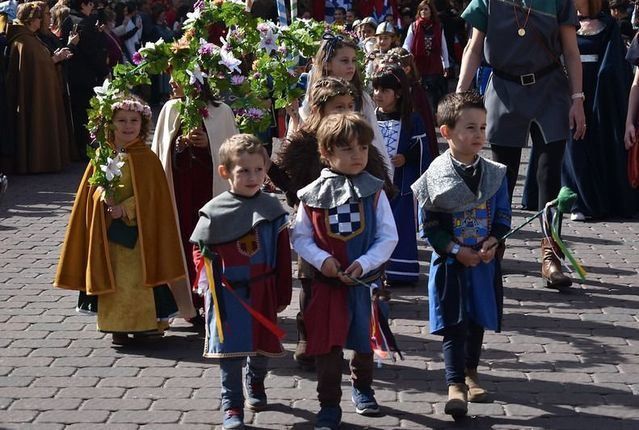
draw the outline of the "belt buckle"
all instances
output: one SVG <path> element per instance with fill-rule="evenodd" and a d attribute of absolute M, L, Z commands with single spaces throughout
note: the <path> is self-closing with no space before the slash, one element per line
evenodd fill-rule
<path fill-rule="evenodd" d="M 527 86 L 535 84 L 536 82 L 535 74 L 534 73 L 530 73 L 530 74 L 521 75 L 520 77 L 520 81 L 522 86 Z"/>

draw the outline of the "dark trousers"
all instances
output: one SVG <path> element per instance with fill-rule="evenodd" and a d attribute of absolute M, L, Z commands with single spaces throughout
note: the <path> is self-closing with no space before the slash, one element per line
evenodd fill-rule
<path fill-rule="evenodd" d="M 531 163 L 535 162 L 537 167 L 535 175 L 539 190 L 538 197 L 538 204 L 540 209 L 544 207 L 546 203 L 556 198 L 561 187 L 561 168 L 566 141 L 560 141 L 545 143 L 539 127 L 533 122 L 530 130 L 533 147 L 532 153 L 536 160 L 530 160 Z M 520 164 L 522 148 L 501 146 L 493 144 L 491 145 L 492 159 L 507 166 L 507 175 L 510 201 L 512 206 L 513 193 L 516 183 Z"/>
<path fill-rule="evenodd" d="M 319 402 L 321 407 L 334 406 L 339 406 L 342 396 L 341 385 L 342 373 L 343 351 L 341 347 L 334 347 L 330 353 L 316 356 L 315 358 L 317 377 L 317 389 Z M 368 391 L 372 388 L 374 362 L 373 357 L 373 353 L 362 353 L 354 352 L 350 362 L 351 377 L 353 386 L 358 389 L 364 391 Z"/>
<path fill-rule="evenodd" d="M 71 113 L 73 121 L 73 130 L 75 143 L 78 149 L 79 156 L 81 160 L 88 160 L 86 152 L 87 146 L 91 143 L 89 133 L 86 127 L 88 120 L 88 115 L 87 110 L 90 106 L 90 101 L 93 96 L 93 91 L 90 87 L 89 89 L 80 87 L 70 87 L 70 93 Z"/>
<path fill-rule="evenodd" d="M 463 383 L 465 380 L 465 369 L 475 369 L 478 367 L 484 333 L 484 328 L 471 321 L 466 321 L 455 326 L 445 328 L 443 332 L 443 344 L 442 344 L 445 366 L 445 374 L 447 385 L 455 383 Z"/>

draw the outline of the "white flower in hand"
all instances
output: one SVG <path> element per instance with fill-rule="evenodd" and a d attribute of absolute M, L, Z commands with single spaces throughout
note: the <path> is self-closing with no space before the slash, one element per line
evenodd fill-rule
<path fill-rule="evenodd" d="M 114 178 L 122 175 L 121 169 L 125 164 L 119 155 L 114 158 L 108 157 L 106 165 L 101 165 L 100 168 L 105 174 L 108 181 L 111 182 Z"/>
<path fill-rule="evenodd" d="M 203 73 L 199 65 L 200 64 L 196 64 L 193 69 L 192 71 L 187 69 L 187 73 L 190 77 L 189 84 L 192 85 L 196 82 L 198 82 L 203 85 L 204 83 L 204 78 L 208 77 L 207 73 Z"/>

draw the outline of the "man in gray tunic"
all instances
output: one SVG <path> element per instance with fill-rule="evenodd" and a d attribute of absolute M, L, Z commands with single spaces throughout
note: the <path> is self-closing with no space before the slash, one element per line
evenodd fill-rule
<path fill-rule="evenodd" d="M 493 69 L 493 74 L 487 87 L 485 97 L 487 112 L 487 140 L 491 145 L 492 159 L 506 165 L 511 203 L 520 163 L 521 149 L 527 145 L 529 134 L 532 140 L 537 167 L 536 178 L 539 189 L 539 207 L 543 207 L 557 196 L 561 185 L 561 166 L 566 139 L 573 128 L 574 139 L 582 138 L 586 127 L 583 107 L 582 72 L 576 37 L 577 17 L 573 0 L 472 0 L 461 16 L 473 27 L 472 36 L 464 51 L 457 91 L 465 91 L 470 87 L 475 73 L 484 56 Z M 542 276 L 547 282 L 547 287 L 560 289 L 571 286 L 571 279 L 561 272 L 561 252 L 552 238 L 543 238 L 542 243 Z"/>

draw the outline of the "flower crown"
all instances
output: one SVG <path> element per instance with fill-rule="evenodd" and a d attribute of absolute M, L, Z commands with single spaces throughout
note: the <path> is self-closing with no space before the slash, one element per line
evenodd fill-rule
<path fill-rule="evenodd" d="M 137 112 L 149 119 L 152 117 L 152 113 L 151 109 L 148 105 L 141 102 L 137 100 L 131 99 L 125 99 L 116 102 L 112 104 L 112 111 L 114 112 L 117 110 L 125 110 L 130 111 Z"/>

